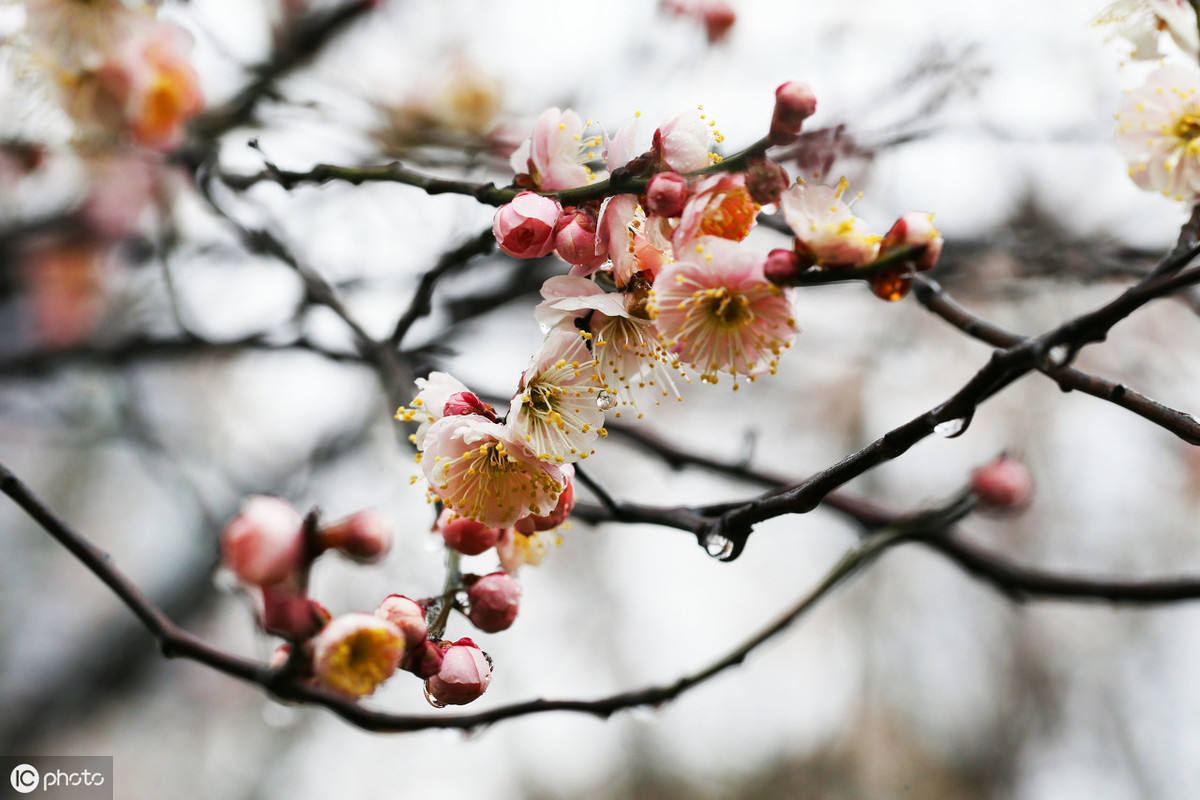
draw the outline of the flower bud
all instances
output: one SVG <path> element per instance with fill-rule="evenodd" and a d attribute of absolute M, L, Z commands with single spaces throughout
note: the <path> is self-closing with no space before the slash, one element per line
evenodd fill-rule
<path fill-rule="evenodd" d="M 724 0 L 711 0 L 703 5 L 702 20 L 704 24 L 707 38 L 709 44 L 714 44 L 724 40 L 736 21 L 736 12 L 732 6 Z"/>
<path fill-rule="evenodd" d="M 262 586 L 283 582 L 301 569 L 305 555 L 303 521 L 298 512 L 287 502 L 277 497 L 260 495 L 246 498 L 240 513 L 227 524 L 222 534 L 223 561 L 243 583 Z"/>
<path fill-rule="evenodd" d="M 427 629 L 425 610 L 420 604 L 404 596 L 393 594 L 383 600 L 375 612 L 377 616 L 390 622 L 398 628 L 404 636 L 406 644 L 410 649 L 416 647 L 425 640 Z"/>
<path fill-rule="evenodd" d="M 479 555 L 495 545 L 500 538 L 501 529 L 492 528 L 464 517 L 460 517 L 449 509 L 444 509 L 438 519 L 435 527 L 442 535 L 446 546 L 465 555 Z"/>
<path fill-rule="evenodd" d="M 528 535 L 538 531 L 550 530 L 562 524 L 567 519 L 575 504 L 573 481 L 568 474 L 566 486 L 559 496 L 555 509 L 545 516 L 530 515 L 519 520 L 515 523 L 514 528 L 521 533 Z"/>
<path fill-rule="evenodd" d="M 554 247 L 556 254 L 566 262 L 575 265 L 590 266 L 604 260 L 603 254 L 597 255 L 598 236 L 596 215 L 589 210 L 571 207 L 565 210 L 555 226 Z"/>
<path fill-rule="evenodd" d="M 406 651 L 405 655 L 400 664 L 400 668 L 409 672 L 424 680 L 428 679 L 438 674 L 444 659 L 444 651 L 437 643 L 427 640 L 422 640 L 418 645 Z"/>
<path fill-rule="evenodd" d="M 790 286 L 794 285 L 799 276 L 805 269 L 796 253 L 787 249 L 774 249 L 768 253 L 764 265 L 764 275 L 768 281 L 779 286 Z"/>
<path fill-rule="evenodd" d="M 476 627 L 485 632 L 494 633 L 508 629 L 516 619 L 522 587 L 508 574 L 502 571 L 492 573 L 476 579 L 468 584 L 468 618 Z"/>
<path fill-rule="evenodd" d="M 885 256 L 890 251 L 898 248 L 915 246 L 924 248 L 912 261 L 916 271 L 925 271 L 933 268 L 936 264 L 943 248 L 944 240 L 932 222 L 933 215 L 921 212 L 913 212 L 903 216 L 895 222 L 880 244 L 880 255 Z"/>
<path fill-rule="evenodd" d="M 649 181 L 646 189 L 647 204 L 647 210 L 652 214 L 665 217 L 677 217 L 681 215 L 690 193 L 687 180 L 673 172 L 663 172 L 655 174 Z"/>
<path fill-rule="evenodd" d="M 392 538 L 392 526 L 385 516 L 374 510 L 365 510 L 356 513 L 345 519 L 320 529 L 317 534 L 318 545 L 322 549 L 336 549 L 352 559 L 364 562 L 373 562 L 381 558 L 390 549 Z"/>
<path fill-rule="evenodd" d="M 533 258 L 548 255 L 555 247 L 554 231 L 562 210 L 558 201 L 529 191 L 519 193 L 511 202 L 500 207 L 494 216 L 493 233 L 501 250 L 507 254 L 519 258 Z"/>
<path fill-rule="evenodd" d="M 443 650 L 443 661 L 437 674 L 426 681 L 426 690 L 432 702 L 438 705 L 462 705 L 472 702 L 485 692 L 491 680 L 491 666 L 480 648 L 470 638 L 463 638 L 452 644 L 444 642 L 440 646 Z"/>
<path fill-rule="evenodd" d="M 264 630 L 271 634 L 285 638 L 302 640 L 311 637 L 327 623 L 331 616 L 325 608 L 293 586 L 281 583 L 262 587 L 262 608 L 261 619 Z"/>
<path fill-rule="evenodd" d="M 775 145 L 785 145 L 794 142 L 800 133 L 803 121 L 814 114 L 816 109 L 816 98 L 810 86 L 804 82 L 789 81 L 780 85 L 776 91 L 776 100 L 769 135 L 770 142 Z"/>
<path fill-rule="evenodd" d="M 1027 466 L 1019 460 L 1006 455 L 972 472 L 970 486 L 982 508 L 1000 512 L 1017 512 L 1027 507 L 1032 500 L 1033 488 L 1033 478 Z"/>
<path fill-rule="evenodd" d="M 389 622 L 369 613 L 351 613 L 336 618 L 323 628 L 312 641 L 314 672 L 321 685 L 333 691 L 352 697 L 359 697 L 371 694 L 377 686 L 393 674 L 405 651 L 404 635 Z"/>
<path fill-rule="evenodd" d="M 769 159 L 765 159 L 753 162 L 746 172 L 746 186 L 752 199 L 760 205 L 776 204 L 780 202 L 783 193 L 789 186 L 791 182 L 790 177 L 784 167 L 778 163 Z"/>

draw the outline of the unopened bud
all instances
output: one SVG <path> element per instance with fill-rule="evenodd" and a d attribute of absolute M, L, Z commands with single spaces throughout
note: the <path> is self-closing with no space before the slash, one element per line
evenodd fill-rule
<path fill-rule="evenodd" d="M 673 172 L 662 172 L 654 175 L 648 182 L 646 191 L 647 209 L 651 214 L 666 217 L 677 217 L 682 214 L 690 192 L 687 180 Z"/>
<path fill-rule="evenodd" d="M 491 680 L 491 666 L 480 648 L 470 638 L 463 638 L 452 644 L 442 642 L 443 661 L 437 674 L 426 681 L 426 689 L 432 701 L 439 705 L 462 705 L 472 702 L 485 692 Z"/>
<path fill-rule="evenodd" d="M 559 219 L 554 232 L 555 253 L 566 262 L 575 265 L 590 266 L 604 260 L 603 254 L 597 255 L 598 236 L 596 215 L 589 209 L 568 208 Z"/>
<path fill-rule="evenodd" d="M 222 534 L 223 561 L 244 583 L 261 586 L 283 582 L 301 569 L 305 554 L 303 524 L 300 514 L 288 503 L 280 498 L 260 495 L 246 498 L 240 513 L 227 524 Z"/>
<path fill-rule="evenodd" d="M 769 159 L 764 159 L 753 162 L 746 172 L 746 187 L 752 199 L 760 205 L 776 204 L 780 201 L 783 192 L 789 187 L 791 180 L 785 168 L 778 163 Z"/>
<path fill-rule="evenodd" d="M 325 608 L 315 601 L 309 598 L 300 590 L 288 584 L 274 584 L 262 588 L 262 607 L 261 620 L 264 630 L 270 634 L 290 639 L 304 640 L 312 636 L 328 622 L 331 616 Z"/>
<path fill-rule="evenodd" d="M 353 698 L 371 694 L 377 686 L 393 674 L 405 652 L 405 638 L 394 625 L 372 614 L 352 613 L 335 618 L 312 639 L 314 673 L 322 686 Z"/>
<path fill-rule="evenodd" d="M 390 549 L 392 538 L 392 526 L 385 516 L 374 510 L 365 510 L 356 513 L 345 519 L 320 529 L 317 534 L 318 546 L 322 549 L 336 549 L 349 557 L 362 562 L 372 562 L 381 558 Z"/>
<path fill-rule="evenodd" d="M 543 516 L 530 515 L 519 520 L 515 523 L 514 528 L 521 533 L 528 535 L 538 531 L 550 530 L 563 524 L 575 506 L 575 497 L 573 480 L 570 476 L 573 472 L 573 466 L 567 478 L 566 486 L 560 495 L 555 508 L 550 514 Z M 564 467 L 564 472 L 568 471 Z"/>
<path fill-rule="evenodd" d="M 476 579 L 468 583 L 468 618 L 476 627 L 485 632 L 494 633 L 509 629 L 517 616 L 522 587 L 508 574 L 504 571 L 492 573 Z"/>
<path fill-rule="evenodd" d="M 780 248 L 769 251 L 764 264 L 764 275 L 768 281 L 779 286 L 791 286 L 795 284 L 800 274 L 805 271 L 798 256 L 794 251 Z"/>
<path fill-rule="evenodd" d="M 797 81 L 789 81 L 779 86 L 776 91 L 776 99 L 769 136 L 771 143 L 775 145 L 785 145 L 794 142 L 798 137 L 804 121 L 816 112 L 816 97 L 808 83 Z"/>
<path fill-rule="evenodd" d="M 409 672 L 424 680 L 431 678 L 439 673 L 444 659 L 444 651 L 437 643 L 427 640 L 423 640 L 417 645 L 407 651 L 400 664 L 400 668 Z"/>
<path fill-rule="evenodd" d="M 509 255 L 519 258 L 534 258 L 548 255 L 555 247 L 554 231 L 562 210 L 558 201 L 529 191 L 519 193 L 511 202 L 500 207 L 494 216 L 493 233 L 501 250 Z"/>
<path fill-rule="evenodd" d="M 404 636 L 406 643 L 410 648 L 415 647 L 425 640 L 427 629 L 425 610 L 421 605 L 407 597 L 393 594 L 384 599 L 374 613 L 381 618 L 388 620 L 400 630 Z"/>
<path fill-rule="evenodd" d="M 989 510 L 1005 512 L 1014 512 L 1022 510 L 1031 503 L 1033 492 L 1033 481 L 1032 474 L 1024 463 L 1009 456 L 1002 456 L 996 460 L 972 472 L 970 485 L 981 507 Z"/>
<path fill-rule="evenodd" d="M 479 555 L 495 545 L 500 538 L 501 529 L 492 528 L 464 517 L 459 517 L 449 509 L 444 509 L 436 522 L 436 528 L 442 535 L 446 546 L 465 555 Z"/>

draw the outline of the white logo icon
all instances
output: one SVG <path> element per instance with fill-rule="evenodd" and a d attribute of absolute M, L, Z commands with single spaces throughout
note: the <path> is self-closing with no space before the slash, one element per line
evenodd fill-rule
<path fill-rule="evenodd" d="M 21 764 L 14 768 L 11 773 L 10 778 L 11 785 L 18 793 L 25 794 L 34 791 L 38 786 L 40 778 L 38 771 L 30 765 L 26 764 Z"/>

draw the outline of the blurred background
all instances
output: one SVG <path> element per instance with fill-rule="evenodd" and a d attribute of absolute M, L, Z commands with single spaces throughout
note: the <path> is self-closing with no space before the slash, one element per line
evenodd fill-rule
<path fill-rule="evenodd" d="M 513 720 L 475 733 L 364 734 L 320 709 L 293 708 L 191 662 L 165 662 L 127 609 L 7 501 L 0 513 L 0 753 L 114 755 L 118 798 L 418 796 L 520 798 L 1193 798 L 1200 794 L 1200 610 L 1188 603 L 1148 608 L 1057 602 L 1014 603 L 930 551 L 906 546 L 885 558 L 748 661 L 659 710 L 620 713 L 609 721 L 558 713 Z M 1187 209 L 1134 187 L 1111 143 L 1115 103 L 1155 65 L 1129 63 L 1094 20 L 1097 3 L 732 2 L 737 21 L 714 43 L 698 17 L 631 0 L 588 6 L 568 3 L 390 0 L 347 26 L 313 62 L 289 72 L 250 124 L 221 132 L 216 168 L 244 176 L 264 168 L 402 161 L 431 174 L 508 182 L 507 156 L 546 106 L 572 107 L 611 131 L 640 110 L 646 139 L 659 120 L 701 103 L 733 152 L 766 132 L 778 83 L 808 80 L 819 98 L 800 166 L 849 177 L 859 215 L 880 232 L 905 211 L 933 211 L 948 248 L 933 277 L 978 315 L 1034 335 L 1111 298 L 1171 246 Z M 0 459 L 101 548 L 182 625 L 229 650 L 265 659 L 275 644 L 255 630 L 251 605 L 216 568 L 218 531 L 248 493 L 274 493 L 332 517 L 379 507 L 397 524 L 394 552 L 371 568 L 322 559 L 312 593 L 334 613 L 373 608 L 385 594 L 436 595 L 442 582 L 442 547 L 392 413 L 410 395 L 355 358 L 353 337 L 331 310 L 310 303 L 295 270 L 248 250 L 182 166 L 104 158 L 70 147 L 71 128 L 12 55 L 24 22 L 21 2 L 0 11 L 0 387 Z M 522 570 L 523 608 L 512 630 L 488 636 L 452 619 L 449 637 L 472 635 L 496 661 L 493 684 L 471 711 L 536 697 L 588 698 L 674 679 L 716 659 L 804 594 L 857 538 L 853 527 L 823 511 L 762 524 L 737 562 L 718 563 L 680 532 L 654 527 L 573 525 L 541 565 Z M 955 493 L 973 469 L 1006 450 L 1029 463 L 1038 484 L 1033 506 L 1019 518 L 967 520 L 961 534 L 1019 562 L 1074 573 L 1137 576 L 1199 573 L 1197 451 L 1142 419 L 1033 374 L 982 407 L 965 436 L 932 440 L 850 484 L 848 491 L 898 511 L 921 510 Z M 829 465 L 952 394 L 990 354 L 908 300 L 886 305 L 859 284 L 806 289 L 794 298 L 801 335 L 776 374 L 737 392 L 692 381 L 679 407 L 649 410 L 636 425 L 695 452 L 799 478 Z M 470 199 L 391 184 L 232 188 L 212 180 L 212 201 L 240 224 L 267 229 L 333 286 L 370 335 L 385 336 L 438 256 L 489 227 L 493 210 Z M 540 283 L 562 264 L 478 257 L 439 285 L 432 312 L 404 340 L 416 366 L 445 368 L 482 394 L 508 396 L 542 335 L 531 313 Z M 1199 300 L 1187 296 L 1149 306 L 1076 364 L 1188 411 L 1200 386 Z M 209 108 L 235 96 L 293 18 L 323 5 L 192 0 L 159 11 L 195 35 L 193 58 Z M 664 505 L 746 497 L 758 489 L 695 470 L 678 471 L 614 436 L 588 462 L 590 473 L 618 498 Z M 431 713 L 415 680 L 401 674 L 365 703 L 401 713 Z M 787 239 L 761 225 L 750 240 L 764 252 Z M 78 235 L 78 215 L 109 231 L 106 238 Z M 94 209 L 130 209 L 106 227 Z M 490 572 L 494 554 L 465 565 Z"/>

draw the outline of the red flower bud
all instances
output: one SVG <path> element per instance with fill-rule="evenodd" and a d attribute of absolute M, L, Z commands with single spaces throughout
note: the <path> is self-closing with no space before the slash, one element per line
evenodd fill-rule
<path fill-rule="evenodd" d="M 376 561 L 384 555 L 390 547 L 392 539 L 392 529 L 388 520 L 378 512 L 373 510 L 365 510 L 356 513 L 343 520 L 318 530 L 318 545 L 323 549 L 336 549 L 353 559 L 364 562 Z"/>
<path fill-rule="evenodd" d="M 479 647 L 470 638 L 463 638 L 452 644 L 443 642 L 439 645 L 443 650 L 443 661 L 437 674 L 426 681 L 426 690 L 431 702 L 438 706 L 467 704 L 478 698 L 486 691 L 491 679 L 491 665 Z"/>
<path fill-rule="evenodd" d="M 682 214 L 690 192 L 687 180 L 673 172 L 662 172 L 654 175 L 648 182 L 646 193 L 647 201 L 647 210 L 652 214 L 665 217 L 677 217 Z"/>
<path fill-rule="evenodd" d="M 798 256 L 794 251 L 785 249 L 774 249 L 768 253 L 764 265 L 764 275 L 767 280 L 779 286 L 793 286 L 804 269 Z"/>
<path fill-rule="evenodd" d="M 305 554 L 302 517 L 290 504 L 280 498 L 268 496 L 251 496 L 245 500 L 241 512 L 227 524 L 222 534 L 223 562 L 245 583 L 260 586 L 283 582 L 301 569 Z"/>
<path fill-rule="evenodd" d="M 816 109 L 816 98 L 809 84 L 797 81 L 789 81 L 779 86 L 776 91 L 776 99 L 769 136 L 771 143 L 775 145 L 783 145 L 793 143 L 798 137 L 804 120 L 813 115 Z"/>
<path fill-rule="evenodd" d="M 418 646 L 425 640 L 427 629 L 425 610 L 420 604 L 404 596 L 393 594 L 384 599 L 374 613 L 381 618 L 388 620 L 401 631 L 409 648 L 414 648 Z"/>
<path fill-rule="evenodd" d="M 597 255 L 597 219 L 595 214 L 587 209 L 569 208 L 563 213 L 555 227 L 554 238 L 556 254 L 566 262 L 575 265 L 588 266 L 597 265 L 605 260 L 604 253 Z"/>
<path fill-rule="evenodd" d="M 970 485 L 983 509 L 1001 512 L 1017 512 L 1027 507 L 1032 500 L 1033 488 L 1033 478 L 1027 466 L 1017 459 L 1007 456 L 1002 456 L 996 460 L 972 472 Z"/>
<path fill-rule="evenodd" d="M 780 201 L 783 192 L 789 187 L 791 180 L 785 168 L 776 162 L 768 159 L 753 162 L 746 172 L 746 186 L 752 199 L 760 205 L 776 204 Z"/>
<path fill-rule="evenodd" d="M 494 633 L 508 629 L 512 624 L 517 616 L 521 591 L 520 585 L 506 572 L 501 571 L 492 573 L 476 579 L 469 584 L 467 593 L 469 610 L 467 616 L 476 627 L 485 632 Z"/>
<path fill-rule="evenodd" d="M 501 529 L 492 528 L 464 517 L 460 517 L 448 509 L 444 509 L 437 521 L 436 528 L 442 535 L 446 546 L 465 555 L 479 555 L 495 545 L 500 538 Z"/>

